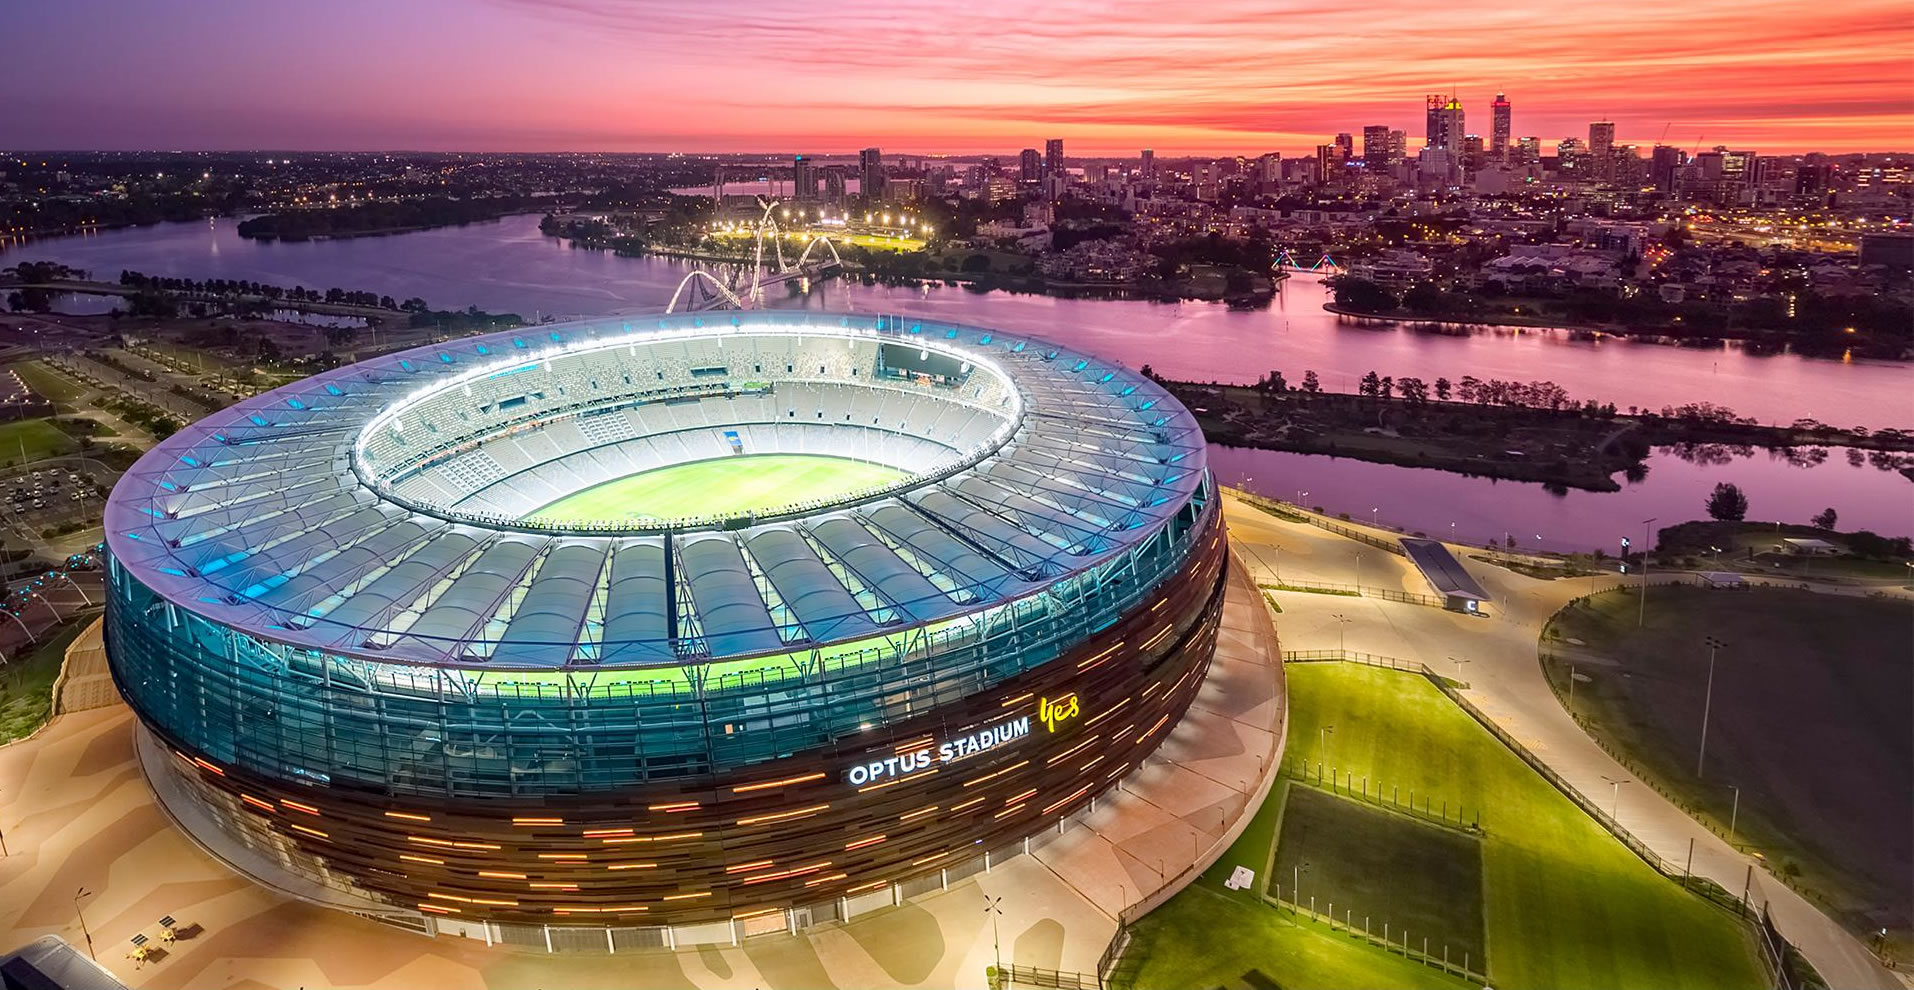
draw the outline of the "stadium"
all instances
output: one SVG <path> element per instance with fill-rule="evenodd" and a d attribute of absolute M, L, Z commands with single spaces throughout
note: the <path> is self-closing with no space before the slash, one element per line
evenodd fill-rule
<path fill-rule="evenodd" d="M 575 322 L 446 341 L 332 370 L 220 411 L 166 439 L 122 478 L 106 508 L 110 595 L 105 632 L 114 679 L 139 718 L 143 764 L 169 814 L 204 846 L 259 880 L 337 906 L 532 946 L 572 937 L 618 948 L 687 943 L 710 931 L 794 929 L 936 889 L 1015 853 L 1114 786 L 1168 735 L 1202 683 L 1215 647 L 1227 547 L 1200 431 L 1189 412 L 1144 376 L 1025 336 L 901 317 L 750 311 Z"/>

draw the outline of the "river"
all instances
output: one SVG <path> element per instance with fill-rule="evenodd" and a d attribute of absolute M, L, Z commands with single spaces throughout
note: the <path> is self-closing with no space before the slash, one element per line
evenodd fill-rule
<path fill-rule="evenodd" d="M 1770 423 L 1809 417 L 1840 425 L 1914 427 L 1914 364 L 1753 353 L 1736 343 L 1695 349 L 1553 330 L 1491 329 L 1452 333 L 1360 326 L 1324 311 L 1321 279 L 1303 273 L 1284 282 L 1268 309 L 1235 312 L 1220 304 L 1060 298 L 943 286 L 891 287 L 825 280 L 807 295 L 772 299 L 772 305 L 863 312 L 906 312 L 1042 336 L 1175 378 L 1245 382 L 1278 368 L 1293 382 L 1314 369 L 1327 389 L 1351 390 L 1366 371 L 1402 376 L 1555 381 L 1575 396 L 1649 408 L 1707 400 Z M 0 267 L 27 259 L 61 262 L 111 280 L 122 269 L 192 278 L 228 278 L 422 297 L 436 307 L 516 311 L 528 317 L 597 315 L 661 309 L 690 266 L 685 262 L 574 249 L 540 233 L 535 215 L 386 237 L 287 243 L 242 239 L 229 219 L 128 229 L 9 246 L 0 251 Z M 1893 472 L 1850 466 L 1840 450 L 1818 467 L 1795 467 L 1762 453 L 1702 466 L 1657 451 L 1647 478 L 1619 493 L 1553 495 L 1538 487 L 1316 456 L 1217 449 L 1219 476 L 1258 477 L 1257 487 L 1279 496 L 1310 488 L 1313 502 L 1356 515 L 1377 507 L 1383 520 L 1434 533 L 1454 520 L 1459 536 L 1479 538 L 1509 525 L 1558 548 L 1609 546 L 1620 525 L 1658 514 L 1668 522 L 1700 515 L 1705 489 L 1722 479 L 1747 488 L 1756 517 L 1798 522 L 1832 503 L 1846 528 L 1866 527 L 1893 534 L 1914 533 L 1914 486 Z"/>

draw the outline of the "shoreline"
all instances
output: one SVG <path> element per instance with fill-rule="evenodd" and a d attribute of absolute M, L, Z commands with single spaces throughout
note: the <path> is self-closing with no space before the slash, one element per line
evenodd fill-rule
<path fill-rule="evenodd" d="M 1843 354 L 1822 353 L 1798 348 L 1789 336 L 1772 332 L 1727 329 L 1702 333 L 1688 333 L 1679 327 L 1667 326 L 1651 327 L 1620 324 L 1578 324 L 1557 320 L 1500 315 L 1475 317 L 1393 315 L 1381 315 L 1349 309 L 1329 301 L 1322 304 L 1323 310 L 1340 317 L 1364 323 L 1414 328 L 1420 325 L 1468 330 L 1495 328 L 1562 332 L 1571 334 L 1621 337 L 1675 347 L 1715 346 L 1730 341 L 1739 341 L 1773 349 L 1777 353 L 1827 360 L 1842 360 Z M 1860 360 L 1905 361 L 1914 355 L 1904 354 L 1900 356 L 1867 354 L 1858 356 Z"/>
<path fill-rule="evenodd" d="M 1836 447 L 1914 455 L 1914 435 L 1891 431 L 1884 435 L 1835 429 L 1807 430 L 1758 425 L 1685 420 L 1654 415 L 1590 415 L 1578 408 L 1557 410 L 1435 400 L 1415 403 L 1340 393 L 1262 392 L 1253 387 L 1159 379 L 1159 384 L 1193 411 L 1211 442 L 1234 447 L 1302 454 L 1321 454 L 1401 467 L 1438 469 L 1458 474 L 1596 492 L 1616 492 L 1624 487 L 1615 477 L 1641 466 L 1654 448 L 1711 444 L 1777 449 Z M 1466 435 L 1438 424 L 1431 430 L 1422 427 L 1444 418 L 1454 421 L 1494 421 L 1495 431 Z M 1387 415 L 1399 423 L 1387 431 L 1373 425 Z M 1914 478 L 1914 467 L 1901 472 Z"/>

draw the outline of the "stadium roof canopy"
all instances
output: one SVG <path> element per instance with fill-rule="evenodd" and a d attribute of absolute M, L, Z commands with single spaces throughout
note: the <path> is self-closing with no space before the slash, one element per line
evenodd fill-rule
<path fill-rule="evenodd" d="M 919 629 L 1031 595 L 1144 544 L 1189 503 L 1204 483 L 1204 440 L 1190 413 L 1151 381 L 1116 364 L 1016 334 L 894 317 L 756 311 L 572 322 L 445 341 L 331 370 L 214 413 L 162 442 L 121 479 L 104 513 L 112 560 L 175 605 L 269 641 L 367 659 L 508 669 L 661 665 L 788 652 Z M 968 425 L 940 437 L 946 411 L 889 429 L 884 442 L 942 445 L 934 466 L 880 492 L 747 518 L 575 527 L 500 513 L 512 494 L 551 480 L 553 460 L 504 469 L 472 452 L 504 435 L 522 447 L 572 437 L 540 456 L 608 464 L 620 446 L 651 442 L 630 403 L 682 420 L 673 436 L 721 437 L 728 408 L 769 407 L 781 393 L 840 403 L 915 401 L 964 410 Z M 815 354 L 828 345 L 853 371 L 811 376 L 802 362 L 744 365 L 746 353 Z M 622 398 L 684 380 L 704 398 Z M 821 404 L 815 420 L 758 424 L 759 433 L 829 427 Z M 622 434 L 585 419 L 610 410 L 622 417 Z M 897 354 L 888 379 L 875 380 L 885 353 Z"/>

